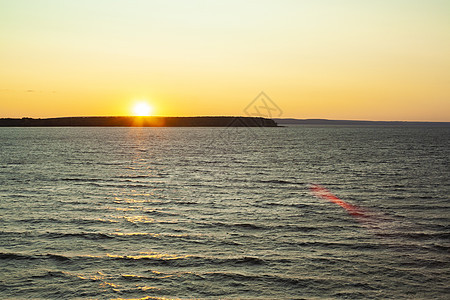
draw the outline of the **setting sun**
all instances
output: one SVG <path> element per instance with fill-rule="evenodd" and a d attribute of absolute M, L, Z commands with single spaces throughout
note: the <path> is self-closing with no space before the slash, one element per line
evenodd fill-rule
<path fill-rule="evenodd" d="M 143 101 L 136 103 L 133 107 L 133 114 L 136 116 L 150 116 L 152 112 L 152 108 L 147 102 Z"/>

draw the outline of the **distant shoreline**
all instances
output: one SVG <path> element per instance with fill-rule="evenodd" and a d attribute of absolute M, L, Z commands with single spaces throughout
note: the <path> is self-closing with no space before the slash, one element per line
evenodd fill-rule
<path fill-rule="evenodd" d="M 272 119 L 259 117 L 223 116 L 176 117 L 155 117 L 117 116 L 109 117 L 69 117 L 47 118 L 0 118 L 0 127 L 278 127 L 307 125 L 314 126 L 392 126 L 396 127 L 415 126 L 444 127 L 450 127 L 450 122 L 438 122 L 396 121 L 377 121 L 355 120 L 306 119 L 284 118 L 274 118 Z"/>
<path fill-rule="evenodd" d="M 271 119 L 256 117 L 166 117 L 137 117 L 122 116 L 118 117 L 72 117 L 50 118 L 0 118 L 0 127 L 277 127 L 276 122 Z"/>
<path fill-rule="evenodd" d="M 306 119 L 284 118 L 274 118 L 273 120 L 279 125 L 283 126 L 288 125 L 324 125 L 347 126 L 410 126 L 422 126 L 445 127 L 450 127 L 450 122 L 433 122 L 401 121 L 375 121 L 353 120 L 340 120 L 318 119 Z"/>

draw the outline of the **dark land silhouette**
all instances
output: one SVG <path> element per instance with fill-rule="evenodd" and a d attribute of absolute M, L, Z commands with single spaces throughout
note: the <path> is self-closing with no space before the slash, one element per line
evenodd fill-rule
<path fill-rule="evenodd" d="M 51 118 L 4 118 L 0 119 L 0 127 L 90 127 L 277 127 L 277 123 L 271 119 L 256 117 L 224 117 L 219 117 L 73 117 Z"/>
<path fill-rule="evenodd" d="M 284 118 L 274 118 L 273 120 L 279 125 L 329 125 L 346 126 L 350 125 L 352 126 L 356 125 L 357 126 L 427 126 L 446 127 L 450 126 L 450 122 L 422 122 L 400 121 L 375 121 L 353 120 L 340 120 L 318 119 L 306 119 Z"/>

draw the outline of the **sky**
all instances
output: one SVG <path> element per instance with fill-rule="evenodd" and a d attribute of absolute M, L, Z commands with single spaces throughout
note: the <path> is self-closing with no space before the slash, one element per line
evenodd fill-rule
<path fill-rule="evenodd" d="M 318 118 L 363 120 L 450 121 L 450 0 L 384 0 L 376 1 L 342 0 L 293 1 L 289 0 L 229 0 L 223 1 L 193 0 L 187 1 L 157 0 L 0 0 L 0 117 L 120 116 L 133 114 L 136 102 L 147 102 L 153 114 L 163 116 L 183 116 L 246 115 L 246 108 L 263 91 L 280 110 L 278 116 L 288 118 Z"/>

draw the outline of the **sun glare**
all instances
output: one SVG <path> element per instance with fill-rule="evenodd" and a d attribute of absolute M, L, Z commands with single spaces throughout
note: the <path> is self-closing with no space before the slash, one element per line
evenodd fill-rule
<path fill-rule="evenodd" d="M 133 107 L 133 114 L 136 116 L 150 116 L 152 112 L 152 108 L 147 102 L 143 101 L 139 102 L 137 102 Z"/>

